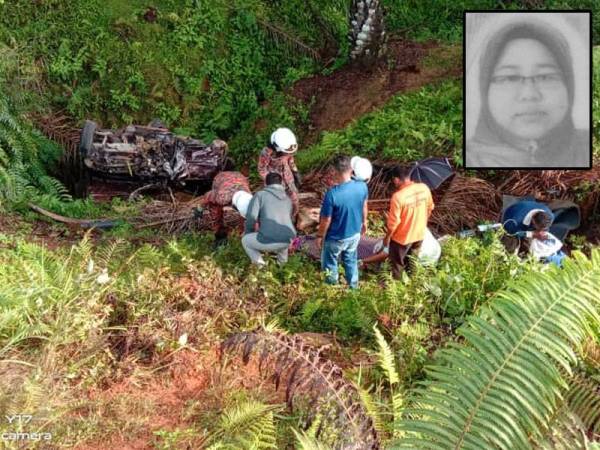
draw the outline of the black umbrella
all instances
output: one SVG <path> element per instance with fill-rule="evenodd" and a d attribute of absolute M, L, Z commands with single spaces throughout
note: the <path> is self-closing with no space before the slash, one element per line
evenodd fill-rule
<path fill-rule="evenodd" d="M 414 163 L 414 164 L 411 170 L 411 180 L 424 183 L 432 190 L 436 189 L 446 180 L 454 174 L 454 172 L 447 158 L 439 157 L 431 157 Z"/>

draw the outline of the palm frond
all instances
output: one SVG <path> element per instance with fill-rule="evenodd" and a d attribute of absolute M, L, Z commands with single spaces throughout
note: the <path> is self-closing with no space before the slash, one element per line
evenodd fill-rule
<path fill-rule="evenodd" d="M 243 363 L 248 363 L 253 352 L 258 354 L 259 373 L 272 379 L 277 389 L 282 383 L 286 388 L 286 400 L 290 409 L 301 402 L 306 428 L 317 419 L 321 421 L 315 437 L 337 449 L 348 448 L 379 449 L 379 439 L 372 420 L 365 410 L 355 386 L 344 378 L 342 369 L 330 361 L 322 357 L 321 351 L 306 344 L 300 336 L 290 336 L 276 332 L 270 333 L 261 328 L 252 331 L 237 333 L 226 339 L 221 345 L 221 353 L 241 353 Z"/>
<path fill-rule="evenodd" d="M 573 348 L 580 345 L 590 331 L 590 322 L 599 323 L 598 308 L 600 300 L 597 287 L 600 283 L 600 250 L 595 249 L 589 259 L 577 251 L 562 269 L 552 268 L 542 273 L 533 273 L 496 296 L 481 313 L 471 318 L 458 332 L 465 340 L 459 344 L 453 344 L 438 353 L 436 364 L 429 369 L 429 378 L 416 391 L 416 406 L 406 412 L 415 420 L 404 420 L 400 428 L 409 434 L 397 444 L 403 448 L 434 449 L 471 449 L 494 448 L 527 449 L 531 447 L 530 441 L 539 439 L 543 436 L 544 425 L 556 410 L 567 384 L 559 369 L 569 375 L 576 358 Z"/>
<path fill-rule="evenodd" d="M 269 22 L 269 21 L 258 18 L 257 21 L 258 25 L 262 28 L 272 41 L 279 45 L 286 45 L 289 49 L 307 56 L 317 61 L 320 60 L 319 52 L 285 30 Z"/>

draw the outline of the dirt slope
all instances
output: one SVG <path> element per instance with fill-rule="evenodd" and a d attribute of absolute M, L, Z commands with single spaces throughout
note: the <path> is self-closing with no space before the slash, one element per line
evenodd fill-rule
<path fill-rule="evenodd" d="M 452 46 L 441 46 L 433 42 L 419 43 L 409 41 L 395 40 L 390 42 L 388 55 L 375 67 L 361 67 L 355 64 L 346 66 L 329 75 L 317 75 L 297 81 L 291 91 L 292 95 L 307 104 L 312 104 L 310 111 L 310 124 L 304 145 L 316 142 L 320 131 L 342 129 L 354 119 L 383 105 L 394 95 L 400 92 L 414 90 L 436 81 L 461 76 L 462 72 L 460 47 Z"/>

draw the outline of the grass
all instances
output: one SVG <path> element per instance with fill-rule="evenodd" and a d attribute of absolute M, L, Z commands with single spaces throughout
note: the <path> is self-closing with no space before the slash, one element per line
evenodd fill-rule
<path fill-rule="evenodd" d="M 128 404 L 130 414 L 126 425 L 110 422 L 123 417 L 117 403 L 105 404 L 84 400 L 88 392 L 97 391 L 125 379 L 144 385 L 154 378 L 153 372 L 170 363 L 181 347 L 179 340 L 185 332 L 188 337 L 185 347 L 203 358 L 210 355 L 210 347 L 232 331 L 254 327 L 262 320 L 277 318 L 284 328 L 294 332 L 308 331 L 335 334 L 346 349 L 373 345 L 372 325 L 383 319 L 392 345 L 402 361 L 401 383 L 407 387 L 419 379 L 432 351 L 452 335 L 451 326 L 441 340 L 436 331 L 449 317 L 454 324 L 485 302 L 490 293 L 506 285 L 509 279 L 537 268 L 500 255 L 495 243 L 491 248 L 472 240 L 451 240 L 445 248 L 445 258 L 437 270 L 420 270 L 409 280 L 394 282 L 388 279 L 386 288 L 381 289 L 379 276 L 366 277 L 357 292 L 334 289 L 323 284 L 317 267 L 300 256 L 292 256 L 289 264 L 282 268 L 272 265 L 264 272 L 251 267 L 237 240 L 215 253 L 210 252 L 210 236 L 188 235 L 166 241 L 165 246 L 135 245 L 112 239 L 97 245 L 86 239 L 70 249 L 65 247 L 50 250 L 21 238 L 4 235 L 0 247 L 0 295 L 3 299 L 0 315 L 0 338 L 3 378 L 0 406 L 6 411 L 20 404 L 29 405 L 30 410 L 44 413 L 48 429 L 61 430 L 53 444 L 62 449 L 71 443 L 96 436 L 98 429 L 140 433 L 148 416 L 161 398 L 150 398 L 136 406 Z M 492 260 L 498 263 L 481 272 L 485 260 Z M 84 410 L 86 419 L 71 420 L 77 412 Z M 449 303 L 460 299 L 462 307 L 458 309 Z M 471 275 L 457 280 L 467 270 Z M 231 386 L 231 393 L 240 388 Z M 203 428 L 196 428 L 199 437 Z M 122 347 L 127 340 L 128 351 Z"/>
<path fill-rule="evenodd" d="M 458 339 L 454 331 L 497 292 L 531 272 L 545 270 L 541 265 L 505 254 L 495 234 L 485 241 L 449 239 L 437 269 L 420 268 L 409 278 L 394 282 L 386 272 L 364 276 L 357 292 L 325 286 L 317 265 L 296 254 L 284 268 L 271 264 L 263 272 L 251 267 L 237 238 L 214 253 L 210 234 L 189 234 L 175 237 L 123 227 L 103 235 L 97 242 L 87 239 L 52 250 L 32 241 L 33 226 L 27 222 L 19 229 L 0 233 L 0 410 L 35 412 L 40 429 L 54 432 L 54 448 L 68 448 L 87 442 L 107 446 L 108 439 L 119 435 L 153 444 L 154 448 L 200 447 L 226 408 L 252 397 L 273 404 L 283 401 L 252 368 L 220 370 L 214 350 L 221 338 L 275 319 L 284 330 L 295 333 L 323 333 L 334 336 L 338 348 L 330 352 L 362 386 L 379 383 L 383 376 L 368 357 L 376 347 L 373 325 L 378 324 L 399 364 L 398 383 L 404 391 L 423 380 L 434 351 Z M 140 17 L 148 4 L 135 1 L 131 9 L 113 0 L 100 9 L 100 3 L 51 0 L 40 7 L 46 18 L 22 1 L 12 3 L 3 18 L 2 39 L 14 33 L 18 44 L 15 50 L 29 72 L 28 86 L 49 75 L 54 86 L 40 94 L 52 107 L 66 107 L 76 118 L 98 113 L 108 124 L 158 115 L 173 125 L 208 136 L 225 133 L 243 161 L 258 150 L 272 126 L 307 121 L 306 105 L 292 104 L 279 88 L 316 69 L 304 56 L 295 61 L 286 45 L 273 44 L 258 30 L 257 19 L 282 22 L 312 45 L 322 37 L 307 25 L 315 21 L 308 2 L 292 1 L 272 10 L 257 0 L 241 5 L 234 18 L 225 14 L 223 2 L 210 1 L 215 17 L 207 16 L 207 9 L 174 1 L 160 2 L 158 23 L 146 24 Z M 324 134 L 319 143 L 297 154 L 303 172 L 320 165 L 337 153 L 360 154 L 375 159 L 409 161 L 431 155 L 453 155 L 459 164 L 462 141 L 462 102 L 460 81 L 449 81 L 394 97 L 381 109 L 356 120 L 344 130 Z M 387 1 L 389 26 L 420 39 L 438 38 L 456 41 L 459 37 L 463 7 L 485 7 L 490 1 L 448 3 L 437 9 L 423 3 Z M 136 207 L 116 201 L 104 207 L 89 201 L 61 201 L 57 195 L 37 197 L 41 205 L 66 216 L 91 218 L 135 215 Z M 331 1 L 320 9 L 334 36 L 344 38 L 341 2 Z M 293 415 L 280 418 L 279 445 L 291 445 L 289 426 L 297 422 Z M 425 65 L 450 64 L 450 59 L 425 61 Z M 52 162 L 55 148 L 39 153 Z M 219 31 L 227 16 L 227 42 Z M 18 95 L 18 87 L 7 79 L 3 83 Z M 115 69 L 123 60 L 133 61 L 121 71 Z M 594 68 L 600 64 L 600 54 L 594 49 Z M 597 102 L 600 81 L 595 83 L 594 106 Z M 16 67 L 3 60 L 14 78 Z M 40 56 L 48 59 L 41 67 L 35 58 Z M 72 26 L 72 36 L 65 32 L 66 25 Z M 155 47 L 147 44 L 160 35 Z M 34 218 L 20 208 L 26 220 Z M 600 121 L 595 107 L 594 124 Z M 598 368 L 588 370 L 597 378 Z M 0 431 L 11 429 L 3 422 Z"/>
<path fill-rule="evenodd" d="M 411 161 L 434 155 L 453 155 L 456 161 L 461 161 L 462 143 L 462 87 L 459 81 L 447 81 L 431 86 L 427 86 L 415 92 L 405 93 L 395 96 L 381 109 L 360 117 L 343 130 L 332 132 L 324 132 L 319 143 L 298 153 L 297 161 L 300 168 L 305 171 L 322 165 L 337 153 L 357 154 L 375 159 L 384 159 L 400 161 Z"/>

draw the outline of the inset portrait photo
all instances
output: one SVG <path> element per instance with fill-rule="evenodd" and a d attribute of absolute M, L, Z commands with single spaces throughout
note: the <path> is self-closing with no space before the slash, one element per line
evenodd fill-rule
<path fill-rule="evenodd" d="M 591 13 L 586 11 L 506 12 L 484 12 L 466 11 L 464 25 L 464 160 L 467 169 L 591 169 Z"/>

